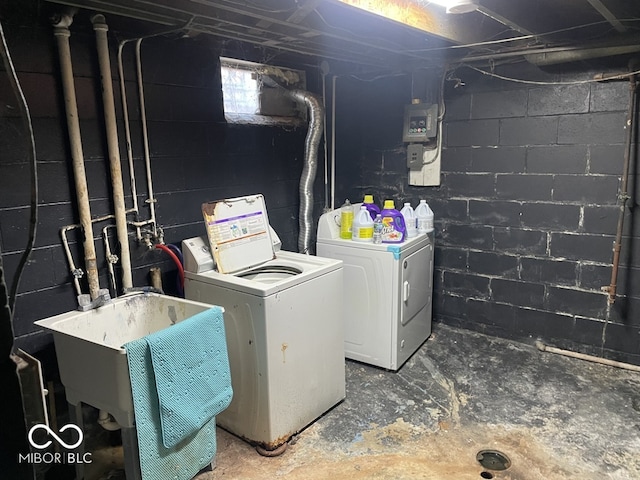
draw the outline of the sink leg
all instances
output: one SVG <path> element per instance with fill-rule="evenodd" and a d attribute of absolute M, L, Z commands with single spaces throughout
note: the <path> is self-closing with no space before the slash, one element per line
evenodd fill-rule
<path fill-rule="evenodd" d="M 84 435 L 85 431 L 83 421 L 82 406 L 82 402 L 79 402 L 75 405 L 68 403 L 69 409 L 70 421 L 81 429 Z M 84 464 L 79 462 L 75 466 L 76 480 L 84 480 Z M 84 454 L 84 441 L 75 450 L 81 459 Z"/>
<path fill-rule="evenodd" d="M 142 480 L 139 459 L 139 455 L 136 426 L 132 427 L 121 427 L 124 456 L 125 472 L 127 480 Z"/>

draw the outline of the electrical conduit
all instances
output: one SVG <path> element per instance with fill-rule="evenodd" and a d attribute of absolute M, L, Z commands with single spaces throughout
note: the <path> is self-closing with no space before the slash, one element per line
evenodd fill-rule
<path fill-rule="evenodd" d="M 131 261 L 130 254 L 122 174 L 116 119 L 107 34 L 108 29 L 103 14 L 94 15 L 91 19 L 96 36 L 96 41 L 101 78 L 108 152 L 112 185 L 112 192 L 115 212 L 116 232 L 120 247 L 120 259 L 122 270 L 122 287 L 125 291 L 133 286 Z"/>
<path fill-rule="evenodd" d="M 54 35 L 57 40 L 65 105 L 76 191 L 80 223 L 83 233 L 84 257 L 91 300 L 98 298 L 100 288 L 91 218 L 91 214 L 82 147 L 73 75 L 69 42 L 70 33 L 69 28 L 73 20 L 72 15 L 64 15 L 56 19 L 54 26 Z"/>

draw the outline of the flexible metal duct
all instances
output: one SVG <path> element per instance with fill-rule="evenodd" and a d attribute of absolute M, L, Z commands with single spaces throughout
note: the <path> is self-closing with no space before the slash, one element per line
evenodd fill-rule
<path fill-rule="evenodd" d="M 288 95 L 297 101 L 302 102 L 308 107 L 310 117 L 308 131 L 305 142 L 304 164 L 299 185 L 300 204 L 299 211 L 299 223 L 298 252 L 306 254 L 313 253 L 310 248 L 313 222 L 313 184 L 315 180 L 317 169 L 317 153 L 323 131 L 324 109 L 321 101 L 312 93 L 300 90 L 287 90 Z"/>

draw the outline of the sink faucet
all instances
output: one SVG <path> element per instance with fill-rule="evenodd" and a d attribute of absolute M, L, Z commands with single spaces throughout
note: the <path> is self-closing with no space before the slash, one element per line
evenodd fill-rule
<path fill-rule="evenodd" d="M 99 289 L 98 296 L 94 299 L 92 301 L 89 294 L 81 294 L 77 297 L 79 306 L 78 307 L 78 311 L 88 311 L 102 306 L 112 301 L 108 289 Z"/>

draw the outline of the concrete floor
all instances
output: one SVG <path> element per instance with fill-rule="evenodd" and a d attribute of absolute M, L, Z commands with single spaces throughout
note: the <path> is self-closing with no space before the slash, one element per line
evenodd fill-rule
<path fill-rule="evenodd" d="M 496 479 L 500 480 L 611 479 L 627 480 L 640 479 L 640 374 L 539 351 L 534 347 L 436 324 L 433 335 L 409 361 L 396 373 L 347 360 L 347 398 L 291 440 L 286 452 L 279 457 L 263 458 L 247 443 L 218 427 L 216 467 L 212 472 L 200 474 L 196 480 L 268 480 L 281 478 L 289 480 L 364 480 L 383 479 L 393 480 L 442 479 L 461 480 Z M 509 458 L 512 466 L 502 471 L 483 467 L 476 459 L 476 453 L 483 449 L 498 450 Z M 99 475 L 100 480 L 124 478 L 116 468 L 121 458 L 116 448 L 95 451 L 96 466 L 102 458 L 109 473 Z"/>
<path fill-rule="evenodd" d="M 347 360 L 347 398 L 294 438 L 286 452 L 275 458 L 261 457 L 249 444 L 218 428 L 218 447 L 215 471 L 198 475 L 198 480 L 230 479 L 257 480 L 284 478 L 291 480 L 334 479 L 453 479 L 458 480 L 491 478 L 507 480 L 599 479 L 640 479 L 640 374 L 539 351 L 533 347 L 435 324 L 434 334 L 397 373 L 390 372 Z M 475 459 L 481 449 L 498 450 L 508 456 L 512 466 L 502 471 L 485 468 Z"/>

